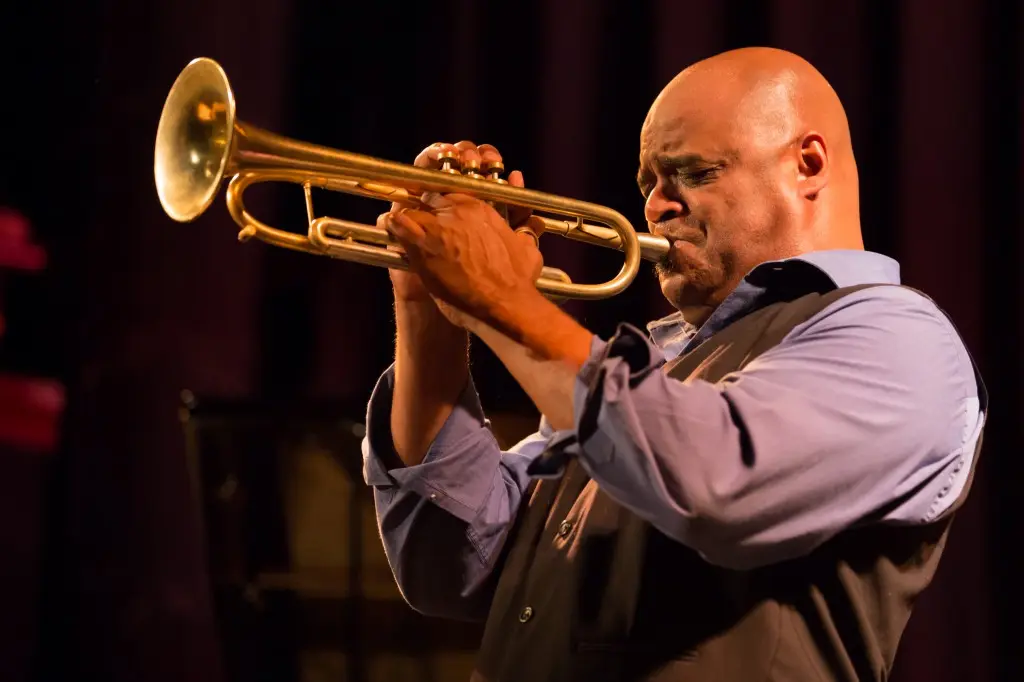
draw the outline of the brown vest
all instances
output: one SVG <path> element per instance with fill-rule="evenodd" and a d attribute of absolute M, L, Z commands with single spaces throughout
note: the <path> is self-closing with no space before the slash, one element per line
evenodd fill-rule
<path fill-rule="evenodd" d="M 970 481 L 950 510 L 930 525 L 909 527 L 866 525 L 839 535 L 807 557 L 750 571 L 729 570 L 706 563 L 692 550 L 668 538 L 611 499 L 571 460 L 562 478 L 536 482 L 511 534 L 478 658 L 473 682 L 600 682 L 607 681 L 710 682 L 774 682 L 885 680 L 915 599 L 932 580 L 954 515 L 969 491 Z M 793 328 L 844 295 L 861 287 L 849 287 L 768 305 L 741 318 L 664 368 L 675 379 L 698 378 L 715 383 L 780 342 Z M 984 404 L 984 387 L 978 377 L 979 391 Z"/>

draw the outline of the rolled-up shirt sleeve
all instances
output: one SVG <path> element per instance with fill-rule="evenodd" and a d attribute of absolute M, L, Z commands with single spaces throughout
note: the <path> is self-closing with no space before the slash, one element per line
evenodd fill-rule
<path fill-rule="evenodd" d="M 780 561 L 807 553 L 846 528 L 861 523 L 921 524 L 933 520 L 950 506 L 965 485 L 984 417 L 972 363 L 956 331 L 942 312 L 922 296 L 901 287 L 874 287 L 847 295 L 793 330 L 783 341 L 722 381 L 674 380 L 661 371 L 665 359 L 643 334 L 626 324 L 581 370 L 575 390 L 576 440 L 569 448 L 604 491 L 670 537 L 695 549 L 712 563 L 739 569 Z"/>
<path fill-rule="evenodd" d="M 412 607 L 425 614 L 458 619 L 479 620 L 485 617 L 493 595 L 495 571 L 509 530 L 530 482 L 525 470 L 530 460 L 543 450 L 553 434 L 549 425 L 542 418 L 539 430 L 506 451 L 502 451 L 485 418 L 472 378 L 420 464 L 404 467 L 394 451 L 390 425 L 394 371 L 393 365 L 382 375 L 371 396 L 367 410 L 366 435 L 362 443 L 364 481 L 372 486 L 379 528 L 388 560 L 403 596 Z"/>

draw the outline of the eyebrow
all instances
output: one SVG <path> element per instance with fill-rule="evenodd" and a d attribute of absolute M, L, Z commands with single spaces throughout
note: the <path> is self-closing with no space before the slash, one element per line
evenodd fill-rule
<path fill-rule="evenodd" d="M 696 153 L 673 156 L 661 155 L 655 157 L 654 162 L 657 167 L 669 171 L 676 171 L 699 166 L 712 164 L 713 162 Z"/>

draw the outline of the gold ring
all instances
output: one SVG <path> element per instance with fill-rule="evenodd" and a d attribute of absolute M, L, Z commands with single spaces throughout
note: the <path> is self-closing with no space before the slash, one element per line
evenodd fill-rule
<path fill-rule="evenodd" d="M 533 239 L 535 247 L 539 248 L 539 238 L 534 231 L 527 227 L 520 227 L 513 230 L 517 233 L 525 233 L 530 235 Z"/>

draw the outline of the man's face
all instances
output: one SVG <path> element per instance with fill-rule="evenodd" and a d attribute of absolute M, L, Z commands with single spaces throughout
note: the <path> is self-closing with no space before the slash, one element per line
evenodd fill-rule
<path fill-rule="evenodd" d="M 741 120 L 714 112 L 714 105 L 687 106 L 678 102 L 655 104 L 642 132 L 638 182 L 645 197 L 645 215 L 650 232 L 668 238 L 672 245 L 667 259 L 656 267 L 664 296 L 692 323 L 700 324 L 755 265 L 776 255 L 785 215 L 782 156 L 777 149 L 762 149 Z"/>

